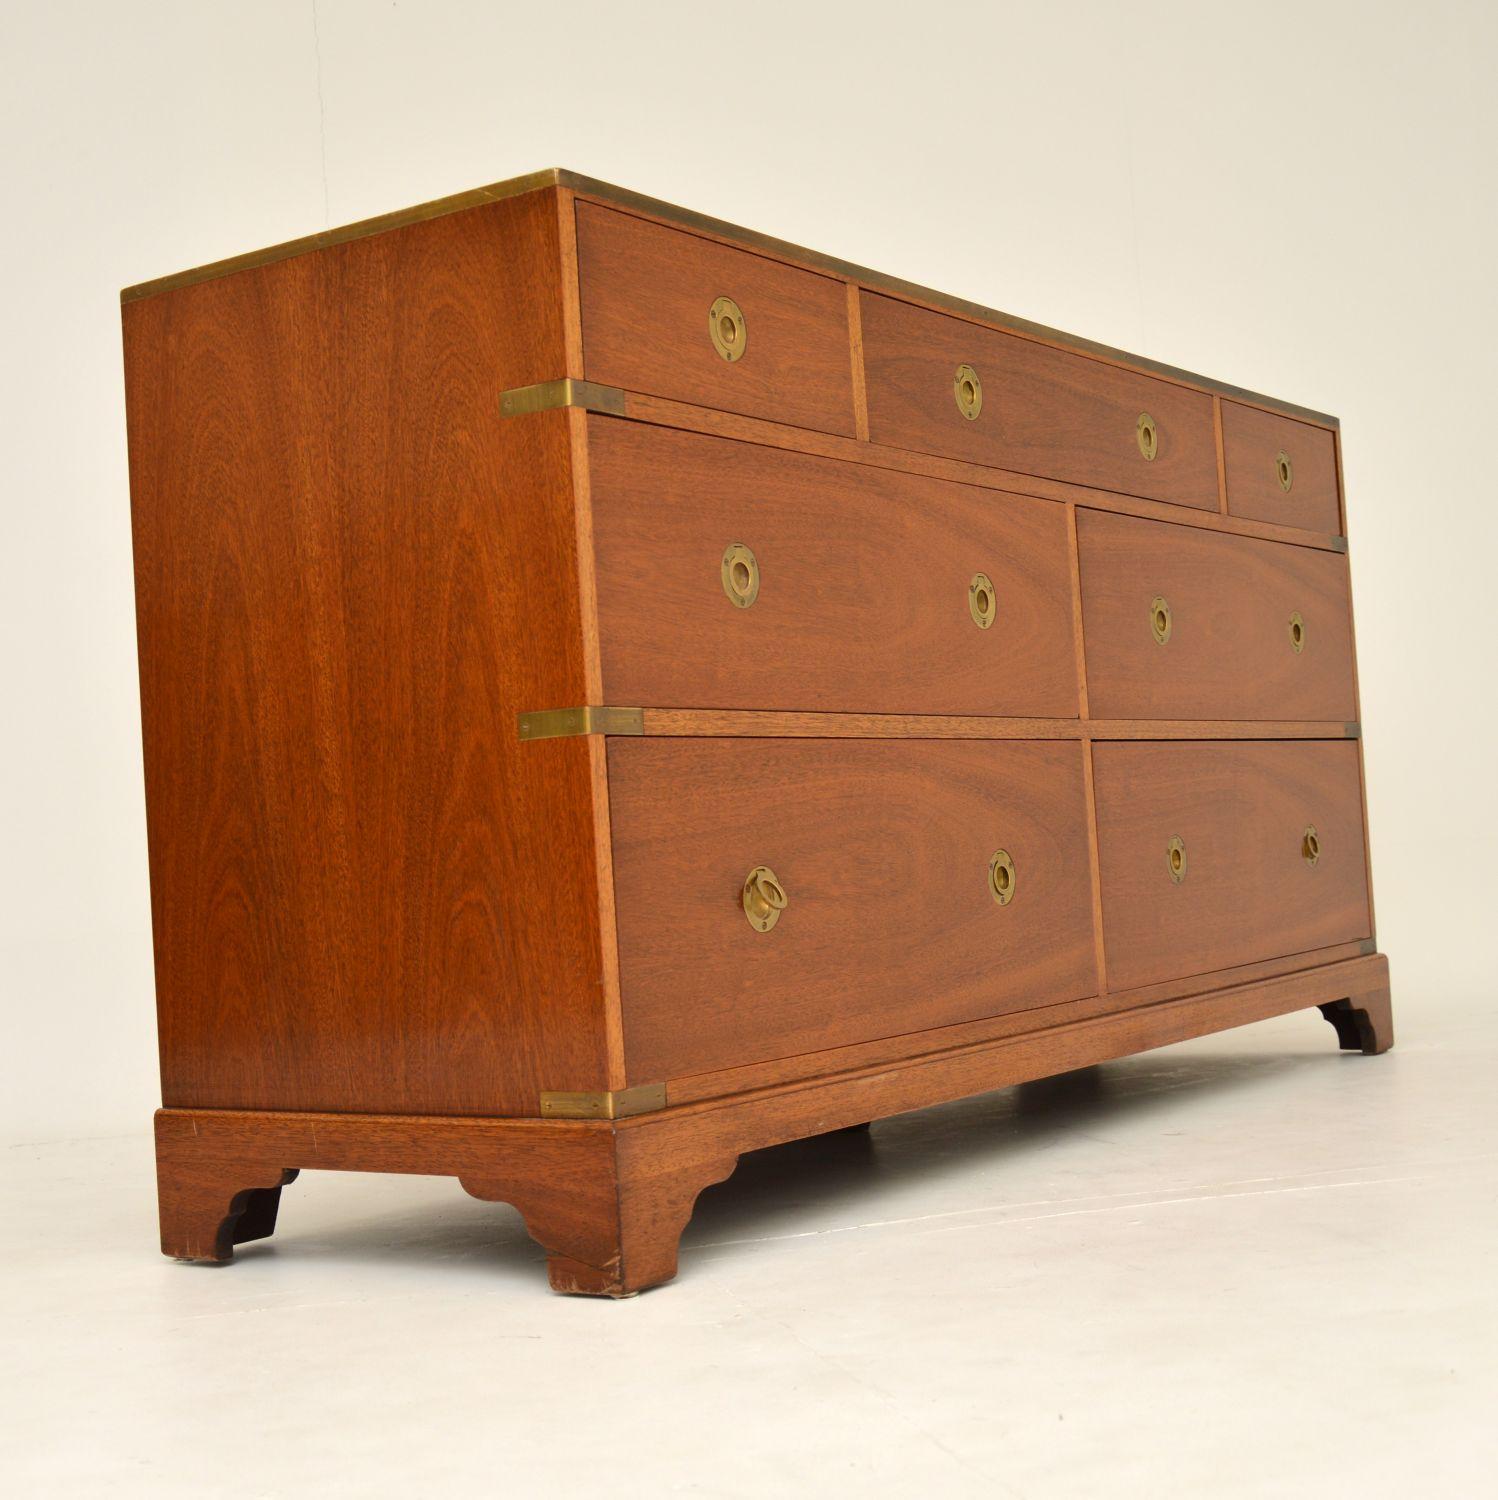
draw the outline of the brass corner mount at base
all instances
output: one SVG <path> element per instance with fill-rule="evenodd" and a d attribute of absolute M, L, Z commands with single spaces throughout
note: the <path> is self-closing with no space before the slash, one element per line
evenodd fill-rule
<path fill-rule="evenodd" d="M 589 1091 L 543 1091 L 540 1096 L 540 1112 L 543 1118 L 582 1120 L 598 1119 L 611 1120 L 658 1111 L 667 1108 L 667 1089 L 664 1083 L 637 1086 L 621 1090 Z"/>
<path fill-rule="evenodd" d="M 517 736 L 524 741 L 595 734 L 618 735 L 644 735 L 643 708 L 589 706 L 526 712 L 518 714 Z"/>

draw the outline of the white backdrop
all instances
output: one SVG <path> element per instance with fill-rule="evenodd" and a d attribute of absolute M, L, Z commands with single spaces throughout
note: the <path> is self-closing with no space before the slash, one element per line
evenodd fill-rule
<path fill-rule="evenodd" d="M 907 6 L 812 4 L 479 4 L 461 0 L 72 3 L 0 3 L 0 138 L 4 178 L 0 601 L 6 725 L 0 738 L 0 997 L 5 1019 L 0 1134 L 35 1140 L 144 1129 L 157 1090 L 117 291 L 122 285 L 534 169 L 559 164 L 1015 313 L 1342 416 L 1381 945 L 1392 955 L 1401 1042 L 1414 1046 L 1452 1002 L 1491 1003 L 1495 969 L 1486 923 L 1495 905 L 1493 593 L 1498 524 L 1492 461 L 1498 309 L 1495 303 L 1498 8 L 1486 3 L 1181 3 Z"/>

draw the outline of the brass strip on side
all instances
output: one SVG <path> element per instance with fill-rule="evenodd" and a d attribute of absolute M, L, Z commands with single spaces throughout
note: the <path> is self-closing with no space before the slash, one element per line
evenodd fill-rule
<path fill-rule="evenodd" d="M 592 706 L 571 708 L 521 713 L 518 717 L 518 737 L 524 741 L 548 738 L 596 734 L 615 735 L 644 735 L 644 709 Z"/>
<path fill-rule="evenodd" d="M 501 395 L 501 414 L 507 418 L 560 408 L 573 407 L 622 416 L 625 410 L 625 395 L 622 389 L 568 377 L 504 391 Z"/>
<path fill-rule="evenodd" d="M 636 1086 L 625 1090 L 577 1092 L 561 1091 L 543 1091 L 540 1095 L 540 1113 L 543 1118 L 574 1119 L 618 1119 L 661 1110 L 667 1107 L 667 1089 L 664 1083 Z"/>

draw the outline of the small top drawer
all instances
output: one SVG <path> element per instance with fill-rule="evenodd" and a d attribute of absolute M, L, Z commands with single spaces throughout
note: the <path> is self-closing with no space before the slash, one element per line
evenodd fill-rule
<path fill-rule="evenodd" d="M 588 380 L 689 403 L 848 436 L 854 435 L 851 356 L 845 283 L 597 205 L 582 203 L 576 207 L 585 374 Z"/>
<path fill-rule="evenodd" d="M 1219 506 L 1212 398 L 1201 392 L 876 294 L 862 293 L 860 303 L 871 441 L 1102 489 L 1211 510 Z"/>
<path fill-rule="evenodd" d="M 1341 533 L 1335 441 L 1333 432 L 1295 419 L 1224 400 L 1221 407 L 1228 510 L 1232 515 L 1330 534 Z"/>
<path fill-rule="evenodd" d="M 1206 529 L 1079 509 L 1078 524 L 1084 639 L 1090 712 L 1100 718 L 1350 721 L 1355 715 L 1347 559 L 1342 553 L 1218 533 Z"/>
<path fill-rule="evenodd" d="M 1065 508 L 1054 503 L 595 415 L 588 423 L 603 701 L 630 706 L 1074 717 L 1079 711 Z"/>

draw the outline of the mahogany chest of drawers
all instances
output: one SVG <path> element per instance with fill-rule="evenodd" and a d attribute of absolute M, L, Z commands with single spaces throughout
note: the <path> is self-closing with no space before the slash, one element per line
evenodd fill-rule
<path fill-rule="evenodd" d="M 557 170 L 128 290 L 123 307 L 142 703 L 163 1099 L 156 1132 L 164 1251 L 212 1261 L 273 1230 L 281 1188 L 302 1168 L 452 1174 L 469 1192 L 520 1207 L 560 1290 L 625 1295 L 670 1277 L 694 1199 L 748 1151 L 1316 1005 L 1346 1048 L 1381 1052 L 1392 1039 L 1386 963 L 1374 944 L 1337 425 L 1331 419 L 1049 331 Z"/>

